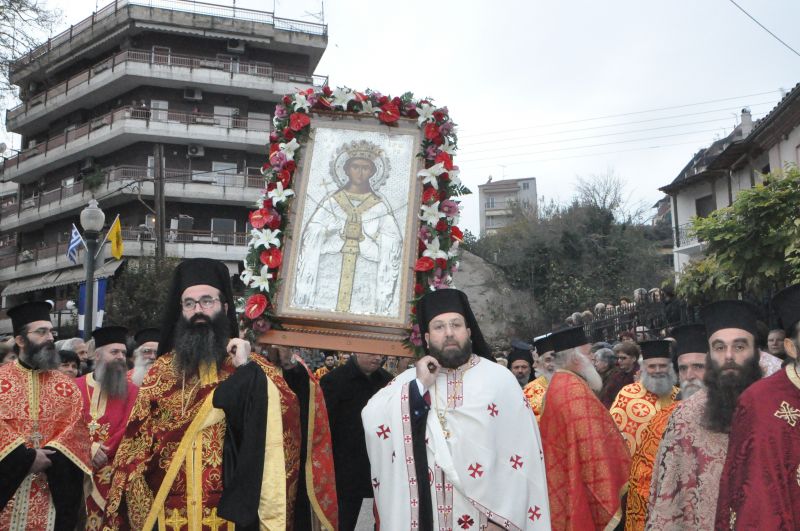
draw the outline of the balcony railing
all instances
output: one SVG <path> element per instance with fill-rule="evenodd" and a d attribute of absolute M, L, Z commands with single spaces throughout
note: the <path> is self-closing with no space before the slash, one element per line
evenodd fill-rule
<path fill-rule="evenodd" d="M 241 188 L 263 188 L 264 180 L 259 172 L 259 168 L 248 167 L 243 174 L 220 171 L 190 171 L 183 169 L 165 169 L 165 183 L 202 184 L 214 186 Z M 32 209 L 38 210 L 53 203 L 59 203 L 71 197 L 82 194 L 84 190 L 83 180 L 23 199 L 21 203 L 11 202 L 0 207 L 0 219 L 13 215 L 17 215 Z M 114 183 L 126 181 L 153 181 L 153 169 L 142 166 L 118 166 L 101 170 L 106 176 L 105 186 L 107 190 Z"/>
<path fill-rule="evenodd" d="M 699 243 L 697 236 L 693 232 L 693 223 L 686 223 L 677 227 L 677 232 L 674 234 L 676 247 L 679 248 L 690 245 L 694 245 Z"/>
<path fill-rule="evenodd" d="M 323 36 L 327 35 L 327 25 L 274 17 L 274 13 L 220 5 L 190 0 L 115 0 L 90 16 L 40 45 L 14 61 L 11 66 L 12 71 L 30 63 L 54 49 L 70 42 L 84 32 L 93 30 L 95 25 L 123 10 L 127 10 L 129 6 L 139 6 L 240 20 L 269 24 L 273 24 L 276 29 Z"/>
<path fill-rule="evenodd" d="M 51 99 L 89 83 L 92 78 L 104 71 L 128 63 L 133 63 L 168 66 L 176 68 L 221 70 L 229 73 L 232 77 L 236 75 L 248 75 L 266 78 L 281 82 L 294 82 L 319 86 L 327 85 L 328 80 L 327 76 L 319 76 L 275 69 L 272 64 L 260 62 L 238 62 L 207 57 L 175 54 L 169 53 L 165 54 L 144 50 L 126 50 L 100 62 L 55 86 L 31 96 L 24 102 L 7 111 L 7 120 L 11 120 L 39 105 L 46 105 Z"/>
<path fill-rule="evenodd" d="M 263 118 L 251 119 L 223 114 L 210 114 L 176 111 L 165 109 L 153 109 L 146 107 L 125 106 L 117 109 L 79 125 L 74 128 L 18 153 L 13 157 L 4 160 L 2 166 L 3 171 L 12 168 L 29 159 L 56 149 L 60 151 L 70 143 L 89 135 L 94 131 L 107 126 L 112 128 L 115 123 L 128 120 L 137 120 L 156 123 L 171 123 L 189 125 L 203 125 L 231 129 L 258 130 L 264 131 L 269 128 L 269 122 Z"/>

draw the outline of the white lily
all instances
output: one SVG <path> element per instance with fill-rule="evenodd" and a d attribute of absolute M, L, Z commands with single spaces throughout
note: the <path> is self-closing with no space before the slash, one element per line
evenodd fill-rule
<path fill-rule="evenodd" d="M 294 137 L 290 142 L 286 143 L 279 143 L 279 150 L 286 155 L 287 159 L 292 160 L 295 152 L 300 146 L 296 139 Z"/>
<path fill-rule="evenodd" d="M 431 226 L 435 226 L 440 218 L 446 217 L 444 213 L 439 211 L 439 201 L 438 201 L 429 206 L 427 205 L 421 205 L 422 214 L 418 217 L 427 224 Z"/>
<path fill-rule="evenodd" d="M 418 115 L 418 125 L 421 126 L 425 123 L 434 119 L 433 114 L 435 107 L 431 105 L 426 103 L 416 108 Z"/>
<path fill-rule="evenodd" d="M 441 174 L 445 172 L 444 165 L 443 163 L 439 163 L 429 167 L 431 168 L 424 169 L 418 172 L 418 177 L 422 177 L 423 184 L 430 184 L 436 189 L 438 189 L 438 182 L 437 177 Z"/>
<path fill-rule="evenodd" d="M 423 256 L 433 258 L 431 259 L 435 260 L 439 258 L 448 259 L 448 253 L 440 249 L 440 241 L 438 236 L 434 236 L 431 242 L 425 241 L 426 250 L 423 252 Z"/>
<path fill-rule="evenodd" d="M 243 283 L 246 287 L 250 285 L 251 282 L 254 275 L 254 272 L 250 269 L 246 267 L 245 268 L 240 275 L 240 278 Z"/>
<path fill-rule="evenodd" d="M 272 274 L 268 272 L 267 266 L 263 266 L 260 271 L 260 275 L 252 277 L 252 282 L 251 287 L 258 289 L 264 292 L 269 292 L 269 281 L 273 278 Z"/>
<path fill-rule="evenodd" d="M 362 103 L 362 109 L 359 114 L 368 114 L 373 115 L 380 110 L 376 109 L 373 105 L 371 101 L 372 100 L 367 100 L 363 102 Z"/>
<path fill-rule="evenodd" d="M 450 248 L 447 253 L 446 252 L 448 258 L 453 258 L 458 256 L 459 252 L 459 248 L 460 242 L 457 240 L 453 240 L 451 244 Z"/>
<path fill-rule="evenodd" d="M 460 170 L 454 168 L 448 172 L 448 174 L 450 178 L 450 182 L 455 186 L 461 186 L 462 183 L 459 176 L 460 174 Z"/>
<path fill-rule="evenodd" d="M 280 202 L 288 200 L 289 197 L 294 195 L 293 190 L 289 189 L 284 189 L 281 182 L 277 182 L 274 190 L 268 192 L 268 197 L 272 199 L 274 204 L 280 203 Z"/>
<path fill-rule="evenodd" d="M 332 95 L 333 100 L 331 104 L 335 107 L 338 106 L 346 110 L 349 102 L 354 99 L 353 93 L 351 89 L 346 88 L 339 88 L 335 89 Z"/>
<path fill-rule="evenodd" d="M 293 105 L 295 111 L 299 111 L 301 109 L 305 110 L 307 113 L 310 109 L 310 105 L 307 100 L 306 96 L 303 94 L 295 94 L 294 99 Z"/>
<path fill-rule="evenodd" d="M 445 138 L 445 142 L 439 148 L 440 150 L 449 154 L 454 157 L 456 149 L 455 144 L 451 144 L 447 138 Z"/>
<path fill-rule="evenodd" d="M 281 230 L 257 229 L 253 229 L 251 229 L 251 239 L 248 246 L 255 248 L 262 247 L 268 248 L 271 247 L 280 247 L 280 241 L 277 237 Z"/>

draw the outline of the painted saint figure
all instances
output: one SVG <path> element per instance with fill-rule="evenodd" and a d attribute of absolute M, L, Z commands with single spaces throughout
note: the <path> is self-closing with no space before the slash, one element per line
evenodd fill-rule
<path fill-rule="evenodd" d="M 367 141 L 355 141 L 341 147 L 331 166 L 331 171 L 340 188 L 322 199 L 308 221 L 302 233 L 295 286 L 292 301 L 293 306 L 305 309 L 354 313 L 366 315 L 393 316 L 399 312 L 398 282 L 403 242 L 402 231 L 388 202 L 376 192 L 386 180 L 389 172 L 388 162 L 377 145 Z"/>

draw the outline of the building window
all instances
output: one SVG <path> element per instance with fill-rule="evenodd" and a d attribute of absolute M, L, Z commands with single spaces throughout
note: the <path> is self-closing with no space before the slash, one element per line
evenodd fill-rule
<path fill-rule="evenodd" d="M 696 209 L 696 215 L 699 217 L 704 218 L 716 210 L 716 204 L 713 195 L 709 195 L 699 198 L 695 201 Z"/>
<path fill-rule="evenodd" d="M 488 208 L 494 208 L 495 204 L 495 198 L 493 197 L 487 197 L 485 204 L 485 207 Z"/>
<path fill-rule="evenodd" d="M 522 189 L 524 190 L 528 190 L 529 188 L 529 184 L 531 183 L 525 182 L 522 183 Z"/>

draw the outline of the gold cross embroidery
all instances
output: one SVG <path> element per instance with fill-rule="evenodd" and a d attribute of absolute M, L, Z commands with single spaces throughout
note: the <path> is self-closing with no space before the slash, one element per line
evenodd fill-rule
<path fill-rule="evenodd" d="M 207 526 L 210 527 L 211 531 L 218 531 L 224 527 L 227 521 L 217 516 L 217 508 L 213 507 L 207 516 L 203 517 L 202 522 L 203 526 Z"/>
<path fill-rule="evenodd" d="M 789 403 L 783 400 L 780 407 L 774 414 L 775 417 L 780 418 L 786 421 L 791 427 L 795 427 L 797 421 L 800 416 L 800 410 L 795 408 L 791 407 Z"/>
<path fill-rule="evenodd" d="M 95 418 L 92 418 L 91 422 L 89 422 L 87 426 L 89 430 L 90 436 L 93 436 L 97 430 L 100 426 L 100 425 Z"/>
<path fill-rule="evenodd" d="M 164 522 L 165 524 L 175 531 L 180 531 L 183 526 L 188 524 L 188 519 L 180 514 L 180 511 L 177 509 L 172 509 L 168 518 Z"/>

